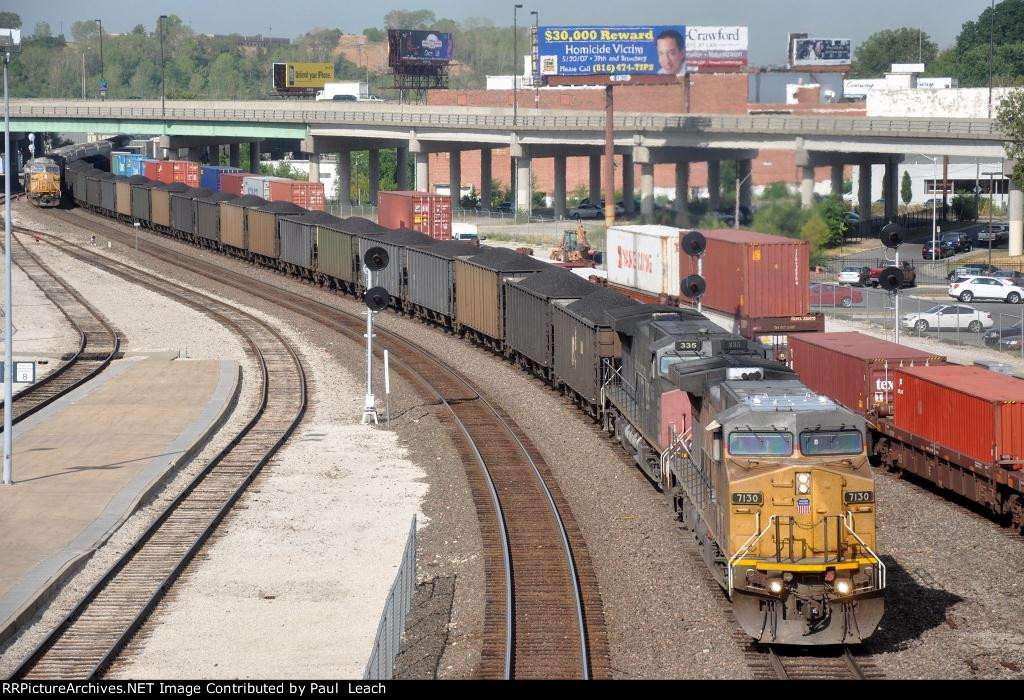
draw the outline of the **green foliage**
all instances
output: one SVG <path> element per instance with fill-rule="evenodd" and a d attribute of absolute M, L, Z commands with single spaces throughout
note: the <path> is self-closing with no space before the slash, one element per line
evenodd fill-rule
<path fill-rule="evenodd" d="M 422 10 L 394 10 L 387 13 L 384 17 L 385 26 L 389 29 L 428 29 L 435 28 L 436 22 L 435 12 L 424 9 Z"/>
<path fill-rule="evenodd" d="M 368 27 L 363 30 L 362 33 L 370 42 L 382 42 L 387 40 L 387 34 L 379 28 L 373 27 Z"/>
<path fill-rule="evenodd" d="M 846 207 L 838 196 L 831 195 L 822 199 L 815 209 L 814 216 L 818 216 L 826 226 L 826 233 L 821 239 L 821 247 L 834 247 L 842 245 L 848 227 Z"/>
<path fill-rule="evenodd" d="M 460 202 L 460 206 L 464 209 L 477 209 L 480 205 L 480 199 L 479 194 L 474 190 L 469 194 L 461 197 Z"/>
<path fill-rule="evenodd" d="M 997 114 L 997 121 L 1001 129 L 1008 137 L 1006 148 L 1007 158 L 1015 161 L 1013 176 L 1016 183 L 1024 183 L 1024 90 L 1014 90 L 1000 104 Z"/>
<path fill-rule="evenodd" d="M 267 164 L 260 164 L 260 170 L 261 174 L 266 175 L 304 181 L 308 179 L 308 174 L 295 169 L 291 164 L 286 161 L 280 161 L 275 168 Z"/>
<path fill-rule="evenodd" d="M 912 180 L 909 171 L 905 170 L 901 182 L 901 199 L 905 205 L 909 205 L 913 198 Z"/>
<path fill-rule="evenodd" d="M 986 7 L 976 21 L 969 21 L 964 24 L 954 47 L 940 55 L 935 67 L 930 67 L 929 74 L 936 75 L 938 70 L 959 80 L 960 87 L 981 87 L 989 85 L 990 41 L 993 46 L 991 61 L 992 83 L 997 86 L 1021 85 L 1024 74 L 1024 0 L 1003 0 L 992 7 Z"/>
<path fill-rule="evenodd" d="M 492 179 L 491 184 L 491 194 L 490 209 L 497 209 L 505 202 L 511 200 L 511 190 L 503 187 L 502 183 L 498 180 Z"/>
<path fill-rule="evenodd" d="M 542 208 L 546 207 L 546 193 L 541 191 L 533 190 L 531 200 L 533 208 Z"/>
<path fill-rule="evenodd" d="M 783 199 L 787 199 L 793 197 L 786 182 L 778 181 L 765 186 L 759 198 L 763 201 L 771 201 Z"/>
<path fill-rule="evenodd" d="M 766 203 L 757 209 L 751 229 L 756 231 L 793 238 L 799 238 L 801 230 L 808 217 L 808 211 L 802 209 L 799 204 L 789 201 L 777 201 Z"/>
<path fill-rule="evenodd" d="M 853 190 L 853 184 L 852 179 L 844 179 L 843 184 L 843 194 L 851 194 Z"/>
<path fill-rule="evenodd" d="M 978 217 L 978 202 L 976 197 L 971 193 L 964 191 L 960 191 L 954 197 L 952 201 L 951 207 L 954 214 L 959 221 L 976 221 Z"/>
<path fill-rule="evenodd" d="M 818 257 L 827 244 L 829 239 L 830 234 L 829 227 L 819 211 L 815 210 L 809 216 L 800 228 L 799 237 L 809 243 L 811 248 L 811 257 Z"/>
<path fill-rule="evenodd" d="M 890 70 L 893 63 L 915 63 L 922 62 L 927 64 L 935 60 L 938 53 L 938 46 L 927 34 L 917 29 L 905 28 L 883 30 L 873 34 L 857 47 L 851 71 L 851 77 L 860 78 L 870 78 L 879 77 Z"/>
<path fill-rule="evenodd" d="M 707 214 L 698 220 L 697 227 L 703 229 L 719 229 L 726 228 L 726 225 L 716 216 L 712 214 Z"/>
<path fill-rule="evenodd" d="M 0 28 L 19 29 L 22 27 L 22 21 L 20 17 L 17 13 L 5 11 L 0 13 Z"/>
<path fill-rule="evenodd" d="M 578 206 L 581 201 L 589 196 L 589 190 L 587 185 L 581 183 L 575 188 L 567 194 L 567 202 L 570 207 Z"/>

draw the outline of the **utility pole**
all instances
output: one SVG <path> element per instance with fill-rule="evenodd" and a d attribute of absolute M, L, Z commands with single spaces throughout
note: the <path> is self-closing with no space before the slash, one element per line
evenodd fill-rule
<path fill-rule="evenodd" d="M 533 83 L 534 91 L 534 105 L 535 109 L 539 109 L 539 73 L 534 54 L 534 48 L 537 44 L 539 28 L 539 11 L 530 11 L 534 18 L 534 24 L 533 39 L 531 47 L 531 79 Z"/>
<path fill-rule="evenodd" d="M 517 117 L 518 105 L 517 94 L 518 90 L 517 86 L 518 82 L 517 77 L 518 68 L 517 67 L 518 63 L 517 22 L 517 13 L 518 9 L 523 9 L 523 4 L 514 4 L 513 17 L 513 59 L 512 63 L 513 95 L 513 128 L 517 127 Z"/>
<path fill-rule="evenodd" d="M 159 27 L 160 49 L 161 86 L 161 114 L 162 118 L 165 118 L 165 78 L 164 59 L 163 36 L 163 21 L 168 18 L 166 15 L 160 15 L 158 21 Z"/>
<path fill-rule="evenodd" d="M 10 123 L 8 81 L 8 66 L 11 54 L 20 44 L 20 31 L 15 29 L 0 29 L 0 48 L 3 52 L 4 134 L 4 220 L 5 268 L 4 289 L 5 295 L 4 302 L 4 408 L 3 412 L 4 428 L 3 484 L 13 484 L 13 466 L 12 462 L 13 444 L 13 385 L 14 371 L 12 337 L 13 331 L 12 314 L 13 306 L 12 273 L 11 179 L 13 172 L 10 142 Z"/>
<path fill-rule="evenodd" d="M 100 89 L 99 91 L 101 100 L 105 99 L 106 93 L 105 71 L 104 67 L 103 50 L 103 33 L 102 22 L 99 18 L 95 20 L 99 27 L 99 36 L 100 58 L 101 64 Z"/>

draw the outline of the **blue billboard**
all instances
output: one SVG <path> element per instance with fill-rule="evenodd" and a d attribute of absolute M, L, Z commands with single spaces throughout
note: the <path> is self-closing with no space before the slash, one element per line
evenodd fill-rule
<path fill-rule="evenodd" d="M 537 73 L 542 76 L 682 75 L 685 71 L 685 43 L 686 29 L 684 25 L 654 25 L 656 26 L 542 27 L 538 30 Z"/>

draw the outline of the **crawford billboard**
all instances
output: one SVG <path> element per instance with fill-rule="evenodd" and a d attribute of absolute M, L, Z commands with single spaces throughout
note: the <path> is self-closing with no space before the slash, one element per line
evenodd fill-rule
<path fill-rule="evenodd" d="M 450 62 L 452 57 L 453 43 L 451 33 L 422 30 L 388 30 L 390 67 L 413 64 L 446 64 Z"/>
<path fill-rule="evenodd" d="M 793 66 L 839 66 L 850 65 L 852 61 L 851 40 L 846 39 L 794 38 L 792 46 Z"/>
<path fill-rule="evenodd" d="M 563 77 L 611 76 L 654 75 L 674 76 L 684 74 L 686 67 L 686 27 L 682 25 L 654 25 L 650 26 L 597 26 L 581 27 L 549 26 L 539 28 L 537 42 L 538 74 L 543 77 L 556 76 Z"/>
<path fill-rule="evenodd" d="M 712 70 L 738 70 L 748 64 L 748 28 L 736 26 L 687 26 L 685 47 L 687 69 L 691 71 Z"/>

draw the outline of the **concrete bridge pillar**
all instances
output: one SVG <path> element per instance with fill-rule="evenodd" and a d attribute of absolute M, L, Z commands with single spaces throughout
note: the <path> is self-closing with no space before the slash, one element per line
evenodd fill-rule
<path fill-rule="evenodd" d="M 741 182 L 739 190 L 737 194 L 741 206 L 749 208 L 752 206 L 752 192 L 753 188 L 752 173 L 752 160 L 748 159 L 741 159 L 736 162 L 737 168 L 737 177 Z M 739 226 L 739 222 L 737 222 L 737 227 Z"/>
<path fill-rule="evenodd" d="M 1024 184 L 1014 179 L 1013 174 L 1015 166 L 1015 161 L 1007 159 L 1004 163 L 1004 172 L 1009 178 L 1008 216 L 1009 224 L 1009 256 L 1024 256 L 1024 193 L 1021 188 Z"/>
<path fill-rule="evenodd" d="M 601 199 L 601 156 L 589 156 L 589 202 L 598 206 Z"/>
<path fill-rule="evenodd" d="M 654 216 L 654 166 L 653 162 L 641 162 L 641 213 L 642 219 L 645 224 L 649 224 L 653 222 Z"/>
<path fill-rule="evenodd" d="M 515 159 L 516 165 L 516 195 L 515 208 L 518 220 L 522 218 L 528 221 L 532 213 L 532 175 L 531 171 L 532 159 L 527 156 L 520 156 Z"/>
<path fill-rule="evenodd" d="M 260 142 L 254 141 L 249 143 L 250 149 L 250 158 L 249 171 L 250 173 L 259 174 L 260 170 Z"/>
<path fill-rule="evenodd" d="M 563 219 L 567 217 L 566 184 L 566 178 L 567 158 L 563 155 L 554 156 L 554 215 L 556 219 Z"/>
<path fill-rule="evenodd" d="M 675 199 L 674 206 L 677 226 L 683 226 L 687 225 L 689 220 L 688 211 L 689 182 L 690 166 L 689 162 L 685 161 L 675 162 Z"/>
<path fill-rule="evenodd" d="M 340 206 L 351 206 L 351 155 L 350 151 L 341 151 L 337 154 L 338 162 L 337 172 L 339 193 L 338 202 Z"/>
<path fill-rule="evenodd" d="M 320 154 L 315 151 L 309 154 L 309 170 L 308 181 L 315 183 L 320 182 Z"/>
<path fill-rule="evenodd" d="M 407 147 L 398 147 L 396 150 L 396 186 L 399 191 L 406 191 L 409 189 L 408 180 L 409 160 L 408 162 L 409 150 Z"/>
<path fill-rule="evenodd" d="M 720 206 L 720 161 L 707 161 L 709 204 L 711 211 L 717 211 Z"/>
<path fill-rule="evenodd" d="M 871 202 L 872 168 L 871 164 L 862 162 L 858 167 L 859 173 L 858 192 L 860 224 L 861 237 L 869 237 L 871 233 Z"/>
<path fill-rule="evenodd" d="M 240 167 L 241 160 L 240 155 L 240 144 L 236 143 L 233 143 L 228 145 L 229 151 L 229 156 L 228 160 L 231 167 Z"/>
<path fill-rule="evenodd" d="M 168 160 L 179 160 L 179 148 L 166 148 L 166 156 Z"/>
<path fill-rule="evenodd" d="M 886 159 L 885 164 L 885 181 L 886 187 L 883 193 L 884 207 L 884 214 L 886 221 L 891 221 L 898 213 L 898 194 L 899 188 L 898 165 L 898 160 L 891 157 Z"/>
<path fill-rule="evenodd" d="M 492 149 L 485 148 L 480 150 L 480 206 L 484 209 L 490 209 L 492 196 Z"/>
<path fill-rule="evenodd" d="M 415 191 L 428 192 L 430 187 L 429 180 L 429 153 L 416 152 L 414 155 L 415 161 Z"/>
<path fill-rule="evenodd" d="M 449 153 L 449 185 L 452 211 L 461 208 L 461 151 L 454 150 Z"/>
<path fill-rule="evenodd" d="M 815 168 L 811 165 L 804 165 L 801 169 L 802 174 L 800 186 L 801 206 L 804 209 L 811 209 L 814 205 Z"/>
<path fill-rule="evenodd" d="M 634 160 L 631 154 L 624 154 L 622 157 L 622 178 L 623 184 L 622 191 L 624 212 L 626 216 L 632 216 L 635 212 L 635 186 L 634 179 L 635 173 Z"/>
<path fill-rule="evenodd" d="M 831 195 L 842 198 L 844 181 L 844 166 L 841 164 L 833 164 L 831 167 Z"/>
<path fill-rule="evenodd" d="M 372 205 L 376 205 L 378 200 L 378 194 L 380 186 L 380 153 L 379 149 L 369 149 L 368 156 L 368 176 L 369 200 Z"/>

